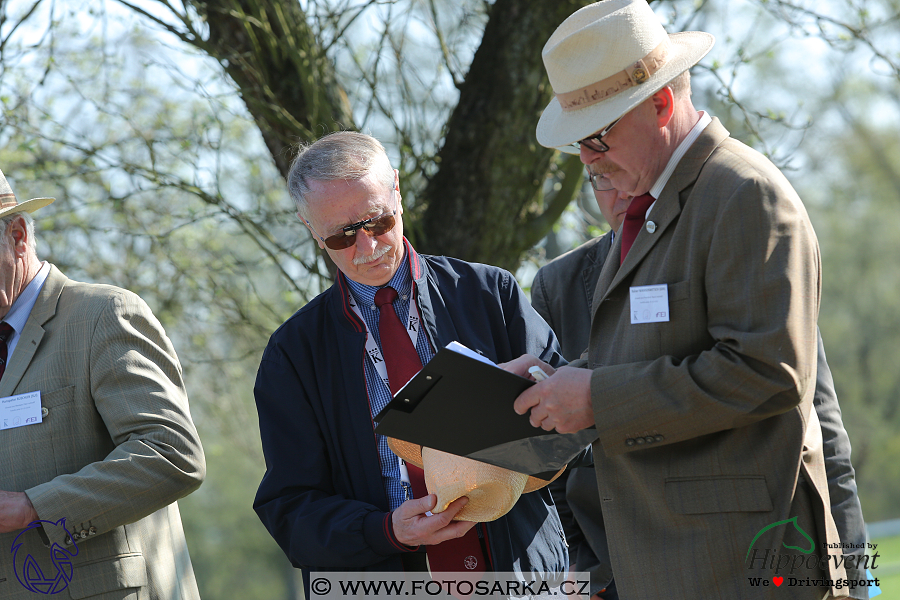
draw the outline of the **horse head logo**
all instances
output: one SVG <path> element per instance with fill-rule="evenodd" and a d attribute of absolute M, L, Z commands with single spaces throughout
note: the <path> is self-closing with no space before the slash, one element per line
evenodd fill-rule
<path fill-rule="evenodd" d="M 73 544 L 69 550 L 54 542 L 49 550 L 51 560 L 55 568 L 55 572 L 45 574 L 38 562 L 32 555 L 23 553 L 23 557 L 19 557 L 19 551 L 23 543 L 18 540 L 30 530 L 43 526 L 48 529 L 50 526 L 61 527 L 66 531 L 65 523 L 67 519 L 63 518 L 56 522 L 41 520 L 30 523 L 28 527 L 18 534 L 13 543 L 11 551 L 14 555 L 14 563 L 16 576 L 21 585 L 32 592 L 44 594 L 56 594 L 67 588 L 72 579 L 73 573 L 73 565 L 72 560 L 79 552 L 73 538 Z"/>

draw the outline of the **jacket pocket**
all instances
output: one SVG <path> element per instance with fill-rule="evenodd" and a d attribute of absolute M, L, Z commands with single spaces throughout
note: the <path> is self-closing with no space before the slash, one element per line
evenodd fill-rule
<path fill-rule="evenodd" d="M 75 386 L 74 385 L 61 388 L 48 393 L 41 393 L 41 403 L 42 407 L 48 409 L 47 412 L 52 414 L 53 407 L 59 406 L 71 402 L 74 397 Z"/>
<path fill-rule="evenodd" d="M 72 579 L 68 587 L 72 599 L 77 600 L 112 591 L 133 588 L 140 588 L 147 585 L 147 575 L 144 557 L 140 554 L 126 554 L 111 559 L 74 566 L 72 574 Z"/>
<path fill-rule="evenodd" d="M 773 509 L 772 501 L 763 475 L 755 476 L 741 476 L 679 477 L 665 479 L 665 491 L 667 506 L 674 512 L 680 514 L 699 514 L 737 512 L 767 512 Z"/>
<path fill-rule="evenodd" d="M 669 303 L 691 298 L 691 280 L 685 280 L 680 282 L 668 284 L 667 295 Z"/>

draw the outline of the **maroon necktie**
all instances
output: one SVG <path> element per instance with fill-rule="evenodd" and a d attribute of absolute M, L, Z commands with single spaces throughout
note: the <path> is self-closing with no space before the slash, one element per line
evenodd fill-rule
<path fill-rule="evenodd" d="M 645 220 L 646 212 L 655 199 L 648 193 L 634 198 L 627 209 L 622 230 L 622 239 L 620 265 L 623 263 L 627 254 L 634 242 Z"/>
<path fill-rule="evenodd" d="M 404 326 L 397 315 L 392 303 L 398 296 L 397 290 L 387 286 L 378 290 L 375 296 L 375 303 L 380 312 L 379 323 L 379 330 L 382 352 L 386 365 L 392 396 L 422 368 L 421 361 Z M 476 531 L 473 526 L 463 537 L 445 541 L 439 544 L 426 547 L 430 569 L 433 573 L 440 572 L 485 572 L 486 563 Z M 428 494 L 423 470 L 407 462 L 407 470 L 414 496 L 418 499 Z"/>
<path fill-rule="evenodd" d="M 8 357 L 8 348 L 7 341 L 11 336 L 14 330 L 12 326 L 5 322 L 0 323 L 0 379 L 2 379 L 3 374 L 4 374 Z"/>

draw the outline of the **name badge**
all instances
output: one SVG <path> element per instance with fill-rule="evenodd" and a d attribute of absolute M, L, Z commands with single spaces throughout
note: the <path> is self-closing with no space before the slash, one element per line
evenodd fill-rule
<path fill-rule="evenodd" d="M 662 322 L 669 322 L 668 292 L 666 283 L 657 285 L 637 286 L 630 287 L 630 300 L 631 324 Z"/>
<path fill-rule="evenodd" d="M 18 395 L 0 398 L 0 430 L 41 423 L 42 419 L 40 396 L 40 391 L 36 391 Z"/>

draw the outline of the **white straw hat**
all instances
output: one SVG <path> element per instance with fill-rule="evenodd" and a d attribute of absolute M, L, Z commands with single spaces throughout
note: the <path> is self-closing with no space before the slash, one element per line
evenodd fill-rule
<path fill-rule="evenodd" d="M 468 498 L 468 503 L 453 519 L 459 521 L 488 522 L 505 515 L 515 504 L 521 495 L 543 488 L 562 474 L 564 467 L 548 481 L 478 461 L 454 455 L 393 438 L 387 437 L 388 444 L 393 453 L 407 462 L 424 470 L 427 491 L 437 495 L 437 503 L 432 512 L 436 514 L 444 511 L 451 502 L 463 496 Z"/>
<path fill-rule="evenodd" d="M 646 0 L 604 0 L 579 9 L 560 25 L 544 46 L 542 56 L 555 96 L 542 114 L 537 127 L 537 142 L 546 147 L 560 147 L 575 143 L 613 122 L 661 89 L 674 78 L 694 65 L 707 54 L 714 44 L 714 36 L 704 32 L 688 32 L 667 34 Z"/>
<path fill-rule="evenodd" d="M 8 214 L 17 213 L 22 211 L 31 213 L 38 209 L 48 205 L 56 200 L 53 198 L 35 198 L 19 203 L 8 182 L 4 174 L 0 170 L 0 218 L 4 217 Z"/>

